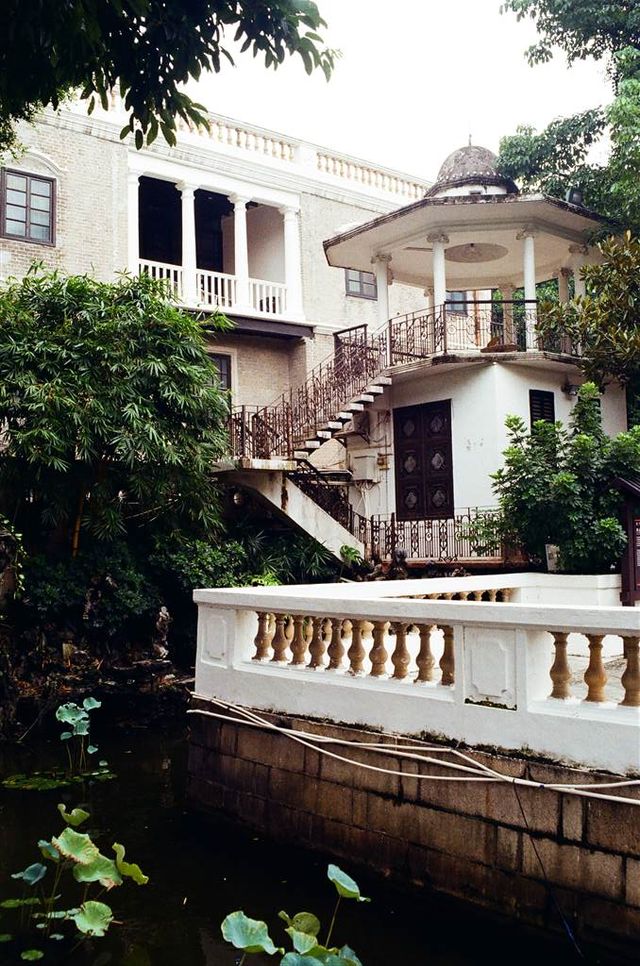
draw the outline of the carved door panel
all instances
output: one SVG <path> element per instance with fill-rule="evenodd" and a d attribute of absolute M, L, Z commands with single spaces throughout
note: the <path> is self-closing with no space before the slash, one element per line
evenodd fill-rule
<path fill-rule="evenodd" d="M 396 516 L 401 520 L 451 517 L 454 509 L 451 431 L 451 412 L 450 399 L 438 402 L 398 409 L 394 413 L 394 427 L 396 482 Z"/>

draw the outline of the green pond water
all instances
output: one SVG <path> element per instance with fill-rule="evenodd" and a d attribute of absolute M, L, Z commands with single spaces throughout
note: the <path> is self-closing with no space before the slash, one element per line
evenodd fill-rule
<path fill-rule="evenodd" d="M 184 810 L 187 739 L 183 726 L 154 724 L 147 727 L 113 728 L 94 735 L 117 778 L 109 782 L 47 792 L 17 791 L 0 788 L 0 899 L 22 894 L 9 875 L 40 859 L 36 840 L 59 834 L 63 826 L 55 806 L 64 800 L 68 807 L 82 805 L 92 814 L 87 826 L 105 853 L 115 840 L 127 846 L 127 859 L 138 862 L 151 881 L 143 888 L 127 882 L 105 897 L 120 924 L 112 926 L 107 936 L 74 949 L 62 943 L 32 943 L 48 950 L 43 963 L 76 966 L 232 966 L 240 957 L 220 937 L 220 922 L 231 910 L 242 909 L 252 917 L 266 919 L 277 944 L 286 938 L 276 912 L 314 911 L 326 925 L 330 920 L 335 894 L 325 875 L 330 856 L 275 844 L 221 816 L 203 819 Z M 581 962 L 567 942 L 494 919 L 426 892 L 404 893 L 340 860 L 339 865 L 355 876 L 371 904 L 344 903 L 333 940 L 353 946 L 366 966 L 392 966 L 396 964 L 447 966 L 559 963 Z M 0 746 L 0 777 L 52 767 L 61 762 L 61 746 L 56 738 L 33 738 L 26 747 Z M 15 950 L 0 944 L 0 962 L 21 962 Z M 0 933 L 13 931 L 13 913 L 4 912 L 0 920 Z M 275 959 L 250 956 L 246 963 L 261 966 Z"/>

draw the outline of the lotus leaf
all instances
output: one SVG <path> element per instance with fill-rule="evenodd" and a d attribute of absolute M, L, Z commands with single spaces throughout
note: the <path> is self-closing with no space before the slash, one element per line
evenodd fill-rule
<path fill-rule="evenodd" d="M 326 960 L 320 960 L 313 956 L 303 955 L 296 952 L 288 952 L 281 961 L 280 966 L 325 966 Z"/>
<path fill-rule="evenodd" d="M 83 710 L 90 711 L 101 707 L 101 702 L 93 697 L 88 697 L 83 700 Z"/>
<path fill-rule="evenodd" d="M 349 946 L 345 945 L 340 949 L 340 957 L 345 962 L 345 966 L 363 966 L 359 958 L 356 954 Z"/>
<path fill-rule="evenodd" d="M 35 863 L 20 872 L 11 875 L 12 878 L 17 879 L 22 879 L 27 885 L 34 885 L 42 879 L 43 879 L 47 871 L 47 867 L 40 863 Z"/>
<path fill-rule="evenodd" d="M 74 735 L 83 737 L 89 735 L 89 722 L 88 718 L 78 721 L 74 728 Z"/>
<path fill-rule="evenodd" d="M 119 873 L 123 876 L 131 878 L 137 885 L 146 885 L 150 879 L 143 873 L 137 864 L 124 861 L 125 847 L 118 843 L 113 843 L 113 849 L 116 854 L 116 858 L 115 862 Z"/>
<path fill-rule="evenodd" d="M 42 959 L 44 957 L 44 953 L 40 950 L 34 949 L 30 949 L 22 952 L 20 958 L 27 961 L 34 961 Z"/>
<path fill-rule="evenodd" d="M 70 828 L 65 828 L 58 838 L 52 838 L 52 844 L 64 857 L 82 865 L 88 865 L 94 861 L 100 854 L 97 846 L 93 843 L 88 835 L 76 832 Z"/>
<path fill-rule="evenodd" d="M 15 909 L 28 906 L 40 905 L 40 899 L 33 897 L 19 899 L 14 898 L 3 900 L 5 901 L 0 902 L 0 908 L 9 909 Z"/>
<path fill-rule="evenodd" d="M 295 951 L 302 954 L 313 953 L 320 950 L 325 951 L 323 947 L 319 947 L 315 936 L 309 934 L 298 930 L 293 927 L 289 927 L 285 930 L 290 937 Z"/>
<path fill-rule="evenodd" d="M 69 724 L 75 726 L 81 720 L 88 720 L 87 712 L 74 703 L 68 703 L 59 706 L 56 711 L 56 718 L 59 722 Z"/>
<path fill-rule="evenodd" d="M 51 933 L 49 937 L 50 940 L 59 941 L 63 940 L 64 938 L 63 934 L 57 933 Z"/>
<path fill-rule="evenodd" d="M 329 879 L 334 885 L 339 895 L 343 898 L 355 899 L 360 902 L 369 902 L 370 899 L 361 895 L 359 887 L 356 882 L 336 865 L 329 864 L 327 874 Z"/>
<path fill-rule="evenodd" d="M 73 736 L 73 732 L 69 731 L 65 731 L 60 734 L 60 740 L 65 741 L 71 739 Z"/>
<path fill-rule="evenodd" d="M 241 911 L 236 911 L 227 916 L 224 920 L 221 927 L 223 938 L 235 947 L 249 953 L 257 953 L 264 952 L 271 955 L 279 951 L 268 934 L 268 928 L 265 922 L 252 919 L 248 917 Z"/>
<path fill-rule="evenodd" d="M 87 753 L 93 755 L 91 754 L 95 754 L 98 750 L 98 746 L 97 746 L 90 744 L 87 748 Z"/>
<path fill-rule="evenodd" d="M 59 853 L 51 844 L 51 843 L 45 840 L 39 840 L 37 844 L 44 858 L 46 858 L 56 862 L 59 861 Z"/>
<path fill-rule="evenodd" d="M 75 923 L 78 930 L 84 934 L 99 937 L 104 936 L 110 925 L 113 919 L 112 911 L 108 905 L 98 901 L 88 900 L 82 904 L 78 910 L 69 910 L 75 914 L 69 916 Z"/>
<path fill-rule="evenodd" d="M 12 935 L 7 933 L 2 933 L 4 934 L 0 934 L 0 943 L 4 943 L 8 942 L 12 940 Z"/>
<path fill-rule="evenodd" d="M 99 853 L 95 859 L 88 864 L 78 864 L 74 866 L 73 873 L 74 879 L 79 882 L 86 882 L 86 883 L 98 881 L 108 890 L 114 887 L 122 884 L 122 879 L 114 861 Z"/>
<path fill-rule="evenodd" d="M 321 926 L 320 920 L 313 914 L 308 912 L 300 912 L 296 914 L 291 918 L 285 911 L 280 911 L 278 915 L 282 919 L 291 927 L 301 932 L 306 933 L 312 936 L 318 936 Z"/>
<path fill-rule="evenodd" d="M 90 813 L 78 807 L 74 808 L 71 812 L 68 812 L 64 804 L 60 803 L 57 808 L 66 824 L 76 828 L 90 817 Z"/>
<path fill-rule="evenodd" d="M 69 785 L 70 781 L 67 777 L 52 775 L 43 775 L 36 773 L 34 775 L 28 776 L 24 774 L 16 774 L 8 777 L 1 782 L 2 786 L 8 789 L 46 791 Z"/>

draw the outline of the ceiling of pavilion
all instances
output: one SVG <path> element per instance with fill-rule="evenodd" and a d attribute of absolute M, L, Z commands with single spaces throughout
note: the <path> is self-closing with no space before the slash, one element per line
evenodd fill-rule
<path fill-rule="evenodd" d="M 378 254 L 391 254 L 390 268 L 395 280 L 426 288 L 432 286 L 432 245 L 428 239 L 429 235 L 443 231 L 448 237 L 445 254 L 448 290 L 466 290 L 496 287 L 502 282 L 521 286 L 523 271 L 523 241 L 516 236 L 525 228 L 535 229 L 536 280 L 542 281 L 556 274 L 560 268 L 573 264 L 569 245 L 587 243 L 594 230 L 602 224 L 600 217 L 586 209 L 540 195 L 481 195 L 483 196 L 428 197 L 328 240 L 324 243 L 327 260 L 331 266 L 372 271 L 372 259 Z"/>

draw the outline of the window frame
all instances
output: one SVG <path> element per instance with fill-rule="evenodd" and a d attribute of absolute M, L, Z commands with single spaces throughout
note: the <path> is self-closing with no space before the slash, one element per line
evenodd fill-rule
<path fill-rule="evenodd" d="M 555 394 L 552 390 L 529 389 L 529 410 L 530 428 L 532 432 L 536 422 L 543 421 L 553 424 L 556 422 L 555 399 Z M 539 400 L 538 404 L 542 410 L 550 400 L 554 418 L 550 419 L 543 414 L 534 420 L 532 405 L 536 396 Z"/>
<path fill-rule="evenodd" d="M 209 352 L 209 358 L 216 367 L 218 374 L 218 378 L 222 389 L 226 392 L 232 392 L 234 384 L 233 364 L 234 364 L 233 356 L 231 353 L 223 352 Z M 216 360 L 223 359 L 228 360 L 228 386 L 224 386 Z"/>
<path fill-rule="evenodd" d="M 469 306 L 468 292 L 461 290 L 446 291 L 446 311 L 450 312 L 457 315 L 468 315 L 468 304 Z M 462 295 L 463 299 L 454 299 L 450 297 L 454 295 Z"/>
<path fill-rule="evenodd" d="M 371 272 L 366 272 L 361 270 L 345 268 L 345 293 L 347 297 L 363 298 L 372 301 L 377 301 L 378 297 L 377 286 L 377 280 L 375 274 Z M 373 286 L 373 295 L 364 291 L 364 284 Z M 357 282 L 359 291 L 351 291 L 349 287 L 350 283 Z M 350 274 L 359 276 L 357 279 L 350 279 Z M 363 276 L 369 276 L 365 280 Z"/>
<path fill-rule="evenodd" d="M 38 245 L 51 248 L 56 247 L 57 189 L 57 182 L 55 178 L 24 170 L 2 167 L 0 171 L 0 236 L 5 240 Z M 49 207 L 51 238 L 47 240 L 31 237 L 28 233 L 23 236 L 10 233 L 6 231 L 6 210 L 9 203 L 7 199 L 8 186 L 7 181 L 8 175 L 26 178 L 27 182 L 26 203 L 26 220 L 25 224 L 27 233 L 31 226 L 30 214 L 31 184 L 32 179 L 49 183 L 51 192 Z"/>

